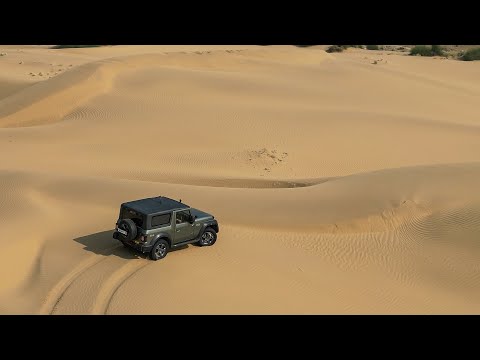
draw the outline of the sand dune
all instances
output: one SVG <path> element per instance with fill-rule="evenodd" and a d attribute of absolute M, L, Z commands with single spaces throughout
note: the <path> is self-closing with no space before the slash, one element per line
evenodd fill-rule
<path fill-rule="evenodd" d="M 480 64 L 358 50 L 328 55 L 321 47 L 301 48 L 290 46 L 122 46 L 55 50 L 44 47 L 0 47 L 0 88 L 0 226 L 2 230 L 0 262 L 0 313 L 80 313 L 109 314 L 124 313 L 477 313 L 480 309 L 479 240 L 480 228 L 480 130 L 477 105 L 480 99 Z M 221 225 L 218 243 L 209 249 L 189 246 L 169 254 L 165 261 L 153 262 L 120 246 L 111 236 L 120 202 L 157 195 L 173 197 L 215 214 Z"/>

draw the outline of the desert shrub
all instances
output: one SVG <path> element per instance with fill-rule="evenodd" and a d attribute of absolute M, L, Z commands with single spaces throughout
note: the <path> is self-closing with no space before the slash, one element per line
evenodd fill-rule
<path fill-rule="evenodd" d="M 433 56 L 432 53 L 431 48 L 424 45 L 418 45 L 414 47 L 413 47 L 410 52 L 410 55 L 431 56 Z"/>
<path fill-rule="evenodd" d="M 470 49 L 464 52 L 460 57 L 461 60 L 468 61 L 480 60 L 480 48 L 472 48 L 474 49 Z"/>
<path fill-rule="evenodd" d="M 411 49 L 410 54 L 410 55 L 431 56 L 444 56 L 443 48 L 439 45 L 433 45 L 429 46 L 421 45 L 417 45 Z"/>
<path fill-rule="evenodd" d="M 345 49 L 341 46 L 337 45 L 333 45 L 329 46 L 326 50 L 326 52 L 331 53 L 337 52 L 341 52 Z"/>
<path fill-rule="evenodd" d="M 379 46 L 377 45 L 366 45 L 366 49 L 369 50 L 379 50 Z"/>
<path fill-rule="evenodd" d="M 443 48 L 439 45 L 431 45 L 431 49 L 434 56 L 444 56 L 445 54 Z"/>
<path fill-rule="evenodd" d="M 362 48 L 362 45 L 331 45 L 326 51 L 330 53 L 337 52 L 341 52 L 349 48 Z"/>

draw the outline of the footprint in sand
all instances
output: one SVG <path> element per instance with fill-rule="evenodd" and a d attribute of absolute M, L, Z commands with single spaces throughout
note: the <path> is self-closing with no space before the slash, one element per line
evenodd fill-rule
<path fill-rule="evenodd" d="M 261 148 L 257 150 L 247 150 L 233 157 L 232 159 L 241 159 L 246 164 L 256 169 L 262 170 L 262 172 L 270 172 L 277 166 L 284 164 L 288 156 L 288 152 L 282 152 L 276 149 Z"/>

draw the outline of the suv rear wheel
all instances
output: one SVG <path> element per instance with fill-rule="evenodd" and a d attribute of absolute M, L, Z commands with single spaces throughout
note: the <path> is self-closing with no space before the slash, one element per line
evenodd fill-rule
<path fill-rule="evenodd" d="M 169 249 L 169 245 L 167 241 L 163 239 L 159 239 L 155 244 L 152 249 L 150 253 L 150 257 L 151 259 L 156 261 L 157 260 L 163 259 L 167 254 Z"/>

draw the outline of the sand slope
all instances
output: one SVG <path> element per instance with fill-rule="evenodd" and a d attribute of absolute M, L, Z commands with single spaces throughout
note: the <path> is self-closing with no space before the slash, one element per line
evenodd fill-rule
<path fill-rule="evenodd" d="M 449 60 L 418 58 L 376 51 L 350 50 L 341 54 L 328 54 L 319 48 L 236 46 L 127 46 L 54 50 L 43 47 L 0 48 L 0 81 L 0 226 L 2 230 L 0 262 L 0 313 L 477 313 L 480 309 L 479 247 L 480 221 L 480 126 L 477 109 L 480 98 L 480 64 Z M 170 196 L 215 214 L 222 228 L 216 246 L 209 248 L 188 247 L 170 253 L 164 261 L 152 262 L 110 238 L 120 202 L 156 195 Z M 35 79 L 22 67 L 29 64 L 46 73 L 58 63 L 63 69 Z"/>

